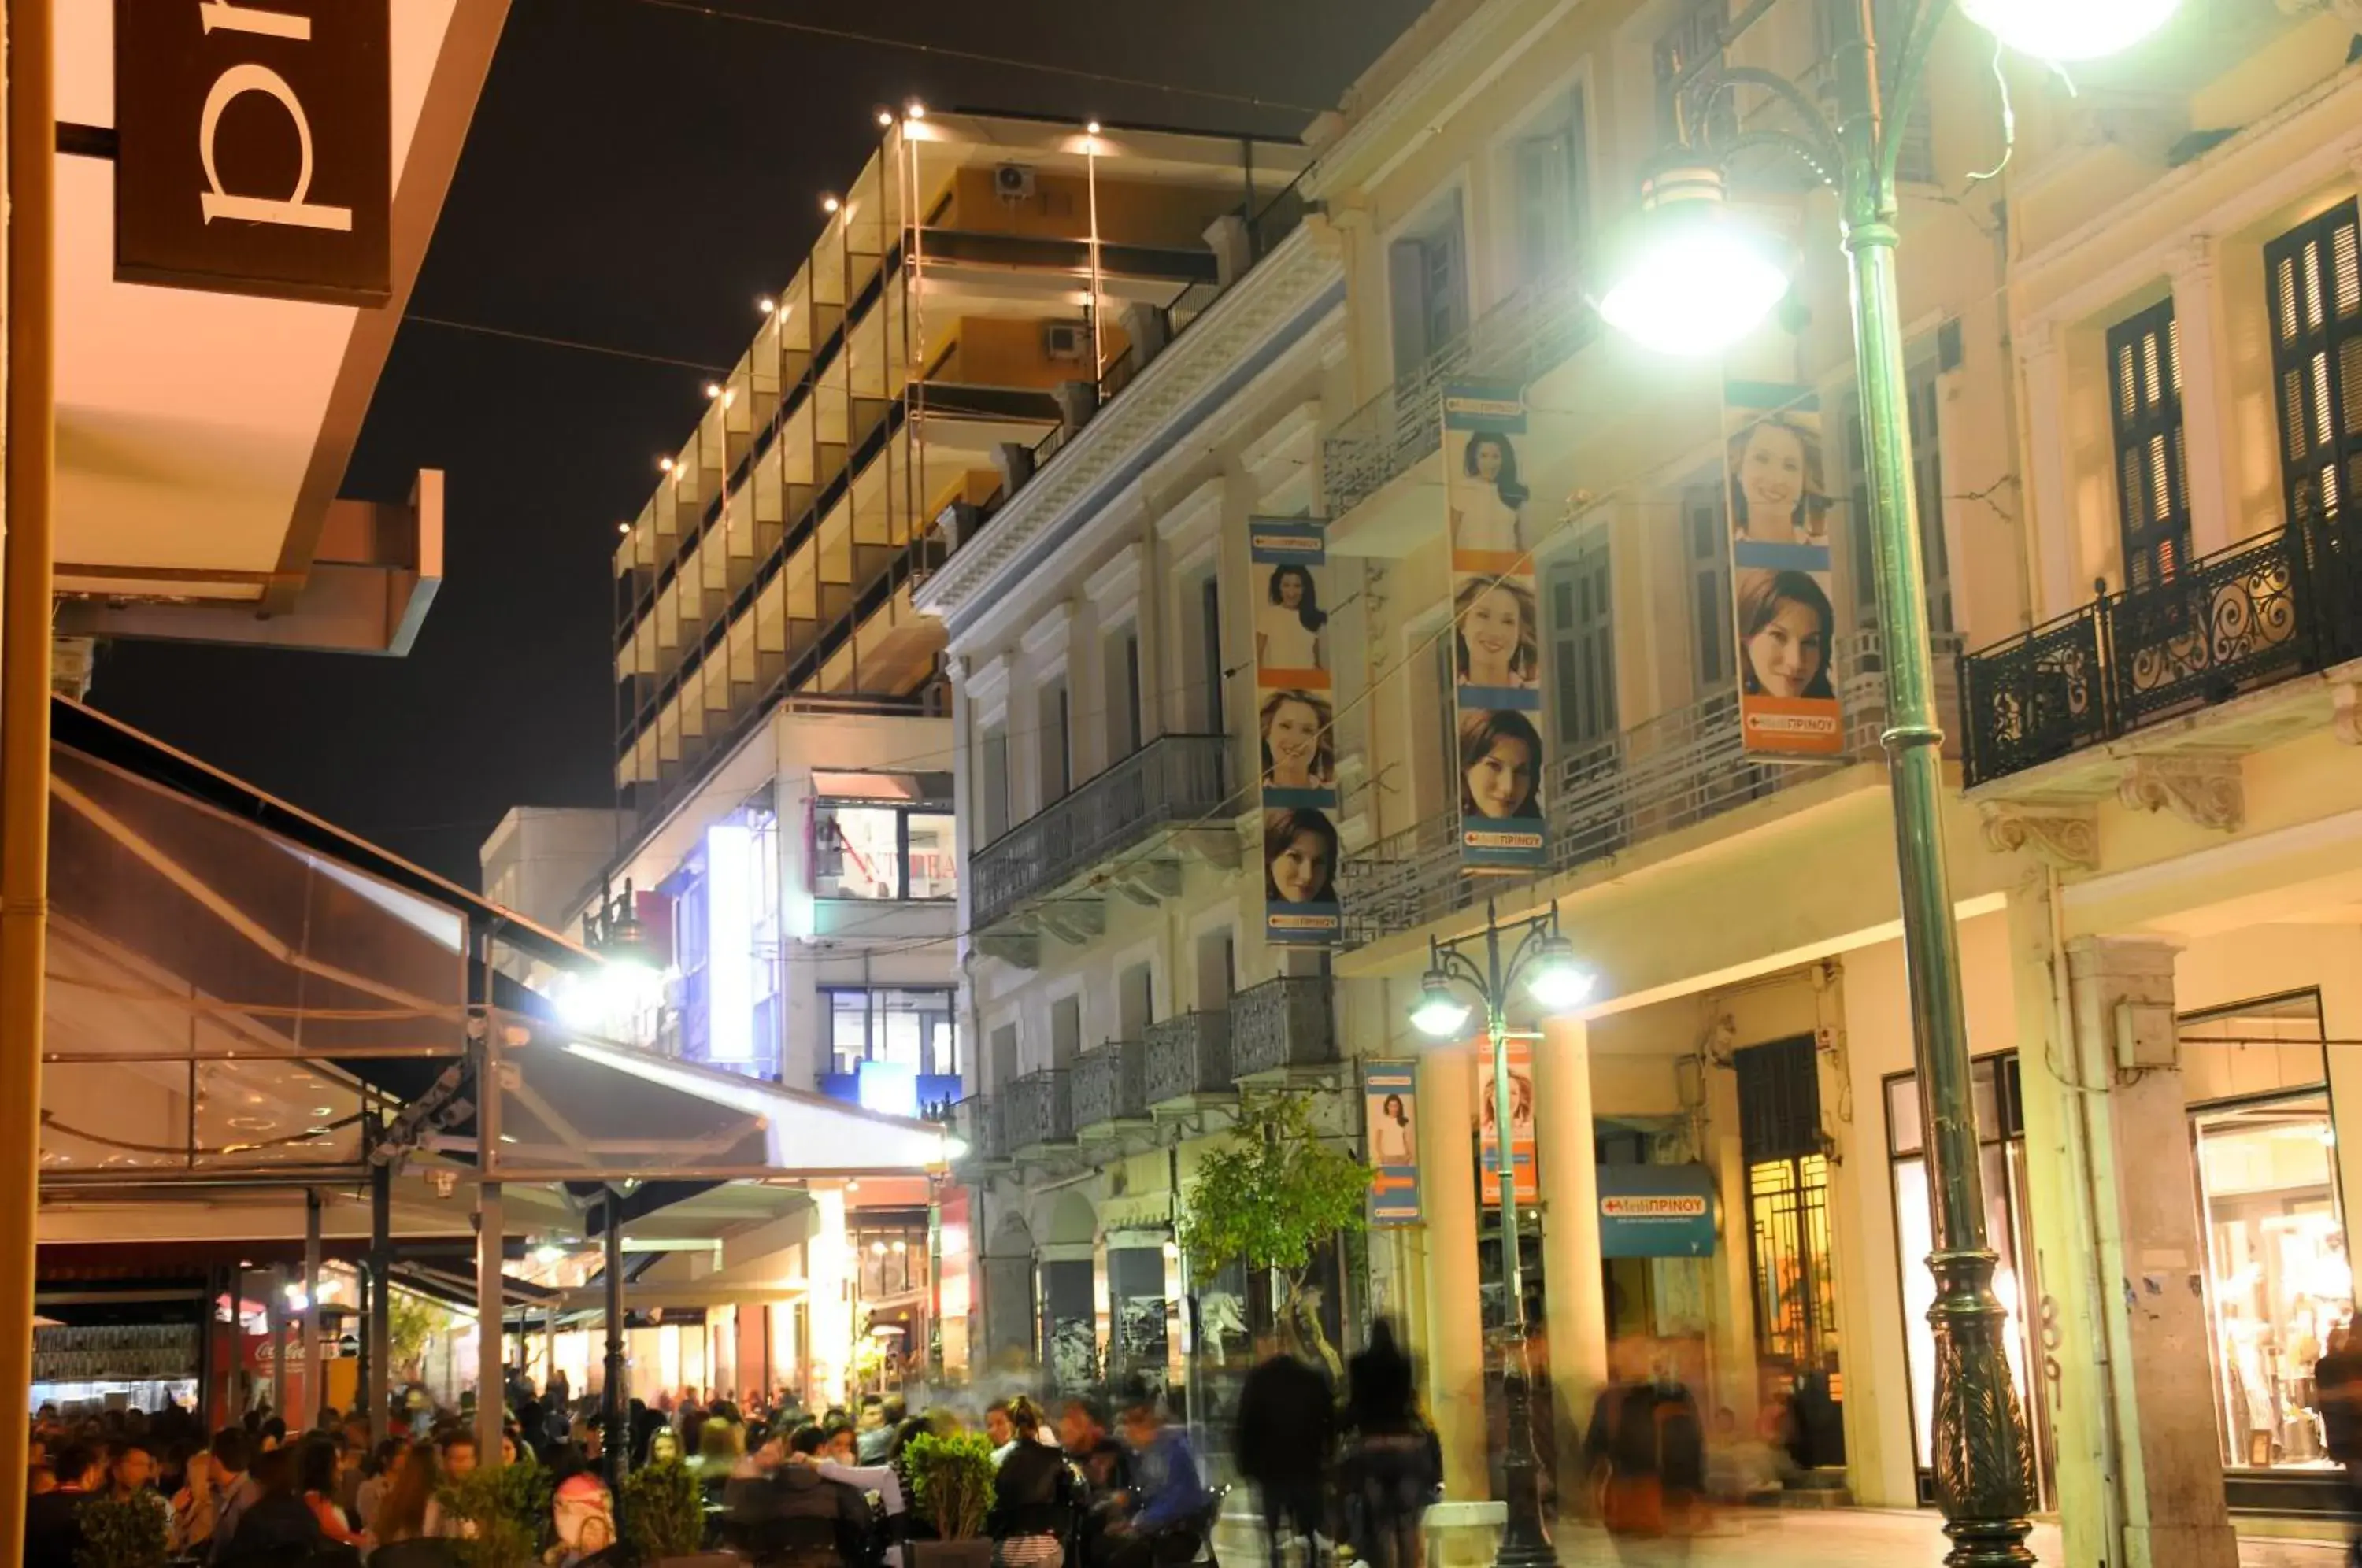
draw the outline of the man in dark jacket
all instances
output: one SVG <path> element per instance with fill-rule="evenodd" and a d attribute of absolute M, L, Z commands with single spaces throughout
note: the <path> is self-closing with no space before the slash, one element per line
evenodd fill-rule
<path fill-rule="evenodd" d="M 53 1489 L 30 1497 L 26 1506 L 25 1568 L 76 1568 L 75 1557 L 83 1543 L 80 1513 L 94 1491 L 103 1484 L 105 1470 L 100 1454 L 91 1447 L 67 1441 L 53 1451 L 50 1463 L 58 1484 Z"/>
<path fill-rule="evenodd" d="M 801 1564 L 833 1561 L 854 1568 L 875 1563 L 878 1558 L 875 1516 L 866 1496 L 855 1488 L 823 1474 L 818 1463 L 824 1438 L 821 1428 L 808 1425 L 798 1429 L 789 1440 L 789 1454 L 766 1481 L 741 1479 L 725 1493 L 730 1537 L 756 1558 Z"/>
<path fill-rule="evenodd" d="M 1304 1539 L 1307 1565 L 1324 1562 L 1319 1539 L 1326 1529 L 1324 1478 L 1338 1438 L 1334 1391 L 1324 1373 L 1284 1352 L 1270 1356 L 1251 1371 L 1241 1392 L 1234 1448 L 1239 1473 L 1256 1485 L 1262 1505 L 1272 1568 L 1283 1568 L 1286 1539 L 1283 1522 Z"/>

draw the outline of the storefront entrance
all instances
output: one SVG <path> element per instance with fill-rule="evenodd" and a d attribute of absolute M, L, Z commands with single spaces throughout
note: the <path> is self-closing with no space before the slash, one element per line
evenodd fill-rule
<path fill-rule="evenodd" d="M 1748 1195 L 1749 1257 L 1758 1355 L 1766 1406 L 1786 1405 L 1785 1447 L 1801 1468 L 1836 1470 L 1846 1464 L 1841 1344 L 1831 1252 L 1827 1155 L 1821 1120 L 1816 1043 L 1810 1035 L 1740 1049 L 1734 1054 Z"/>
<path fill-rule="evenodd" d="M 2205 1246 L 2210 1343 L 2227 1492 L 2233 1507 L 2306 1512 L 2338 1506 L 2339 1469 L 2325 1452 L 2312 1373 L 2332 1335 L 2347 1329 L 2354 1313 L 2354 1286 L 2339 1192 L 2338 1155 L 2317 994 L 2307 992 L 2183 1018 L 2180 1032 L 2201 1228 Z"/>

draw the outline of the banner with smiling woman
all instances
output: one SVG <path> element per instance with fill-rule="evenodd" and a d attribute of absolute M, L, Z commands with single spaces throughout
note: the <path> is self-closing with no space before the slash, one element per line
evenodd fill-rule
<path fill-rule="evenodd" d="M 1333 697 L 1323 523 L 1315 520 L 1255 517 L 1249 521 L 1254 590 L 1254 635 L 1267 940 L 1283 944 L 1324 944 L 1336 941 L 1341 920 L 1335 887 L 1339 857 Z"/>
<path fill-rule="evenodd" d="M 1445 389 L 1442 414 L 1452 593 L 1452 627 L 1462 860 L 1473 870 L 1510 870 L 1540 867 L 1546 861 L 1540 637 L 1529 488 L 1519 474 L 1528 419 L 1520 388 L 1457 383 Z"/>
<path fill-rule="evenodd" d="M 1833 665 L 1835 633 L 1826 459 L 1817 396 L 1808 387 L 1737 381 L 1726 383 L 1725 421 L 1739 715 L 1745 751 L 1765 756 L 1828 756 L 1843 752 L 1846 735 Z"/>

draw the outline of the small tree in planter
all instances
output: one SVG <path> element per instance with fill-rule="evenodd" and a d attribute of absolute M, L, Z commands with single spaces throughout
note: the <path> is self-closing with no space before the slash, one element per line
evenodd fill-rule
<path fill-rule="evenodd" d="M 624 1529 L 635 1557 L 643 1564 L 698 1556 L 702 1550 L 704 1528 L 703 1498 L 698 1477 L 679 1459 L 645 1465 L 626 1477 L 624 1486 Z"/>
<path fill-rule="evenodd" d="M 127 1498 L 95 1496 L 83 1505 L 78 1516 L 83 1542 L 76 1554 L 77 1568 L 162 1568 L 169 1554 L 169 1514 L 154 1495 L 141 1494 Z"/>
<path fill-rule="evenodd" d="M 445 1513 L 463 1522 L 463 1532 L 449 1541 L 463 1568 L 517 1568 L 535 1560 L 550 1518 L 552 1480 L 548 1472 L 535 1464 L 486 1465 L 443 1487 L 436 1499 Z"/>
<path fill-rule="evenodd" d="M 1308 1098 L 1283 1093 L 1242 1099 L 1240 1117 L 1225 1143 L 1208 1153 L 1186 1190 L 1176 1234 L 1198 1277 L 1209 1277 L 1234 1262 L 1276 1275 L 1275 1317 L 1301 1356 L 1325 1365 L 1334 1384 L 1341 1387 L 1343 1364 L 1319 1321 L 1318 1293 L 1308 1283 L 1314 1249 L 1340 1233 L 1358 1232 L 1366 1224 L 1366 1195 L 1372 1174 L 1368 1167 L 1325 1140 L 1314 1124 Z"/>
<path fill-rule="evenodd" d="M 982 1536 L 994 1497 L 993 1444 L 981 1434 L 938 1435 L 931 1432 L 915 1436 L 904 1451 L 903 1462 L 918 1514 L 932 1526 L 939 1540 L 912 1541 L 911 1547 L 918 1568 L 943 1568 L 991 1562 L 992 1543 Z"/>

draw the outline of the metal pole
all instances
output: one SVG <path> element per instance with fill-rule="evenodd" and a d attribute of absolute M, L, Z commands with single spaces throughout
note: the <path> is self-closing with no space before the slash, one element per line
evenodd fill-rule
<path fill-rule="evenodd" d="M 611 1493 L 620 1499 L 630 1438 L 627 1426 L 623 1227 L 619 1193 L 610 1187 L 604 1198 L 604 1320 L 606 1342 L 602 1396 L 604 1468 Z"/>
<path fill-rule="evenodd" d="M 390 1393 L 393 1386 L 391 1354 L 391 1188 L 392 1174 L 391 1164 L 376 1164 L 371 1169 L 369 1325 L 367 1334 L 369 1364 L 367 1394 L 373 1438 L 381 1441 L 391 1435 L 392 1413 Z"/>
<path fill-rule="evenodd" d="M 31 1385 L 46 960 L 54 469 L 55 463 L 53 271 L 55 125 L 51 0 L 6 0 L 6 248 L 5 611 L 0 611 L 0 1388 L 26 1391 Z M 26 1474 L 29 1432 L 25 1419 L 0 1422 L 0 1565 L 22 1562 L 26 1493 L 13 1479 Z"/>
<path fill-rule="evenodd" d="M 288 1274 L 284 1265 L 274 1265 L 269 1272 L 269 1293 L 267 1309 L 271 1363 L 271 1402 L 273 1414 L 288 1425 L 288 1436 L 292 1440 L 304 1430 L 300 1422 L 288 1421 L 289 1350 L 285 1311 Z"/>
<path fill-rule="evenodd" d="M 305 1188 L 305 1242 L 304 1262 L 302 1330 L 305 1368 L 304 1395 L 307 1414 L 315 1414 L 326 1407 L 318 1294 L 321 1281 L 323 1202 L 317 1188 Z"/>
<path fill-rule="evenodd" d="M 478 1400 L 475 1433 L 480 1464 L 488 1467 L 500 1463 L 504 1401 L 503 1206 L 502 1184 L 484 1180 L 479 1187 L 478 1278 L 477 1283 L 479 1346 Z"/>
<path fill-rule="evenodd" d="M 1905 962 L 1926 1159 L 1937 1301 L 1928 1314 L 1936 1342 L 1933 1456 L 1938 1506 L 1946 1517 L 1949 1568 L 2010 1568 L 2036 1561 L 2025 1546 L 2034 1490 L 2031 1454 L 2003 1344 L 2004 1313 L 1991 1286 L 1997 1258 L 1988 1242 L 1956 934 L 1942 836 L 1942 765 L 1918 519 L 1915 513 L 1895 256 L 1895 194 L 1879 161 L 1883 149 L 1871 0 L 1857 0 L 1858 48 L 1839 47 L 1845 158 L 1841 198 L 1870 491 L 1870 524 L 1883 657 L 1887 725 L 1882 738 L 1888 758 L 1896 841 Z"/>
<path fill-rule="evenodd" d="M 1501 1363 L 1505 1421 L 1504 1487 L 1507 1519 L 1495 1562 L 1501 1568 L 1555 1568 L 1556 1555 L 1541 1529 L 1539 1493 L 1540 1459 L 1533 1441 L 1528 1372 L 1529 1329 L 1525 1305 L 1513 1130 L 1513 1099 L 1507 1054 L 1507 1007 L 1508 977 L 1503 971 L 1499 932 L 1488 900 L 1485 1002 L 1491 1057 L 1496 1131 L 1496 1187 L 1500 1210 L 1504 1283 L 1507 1296 L 1507 1333 Z"/>

